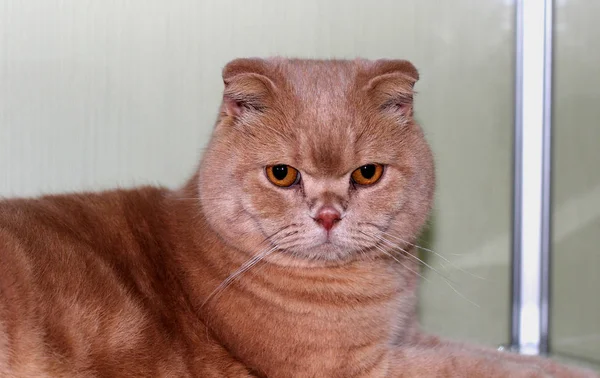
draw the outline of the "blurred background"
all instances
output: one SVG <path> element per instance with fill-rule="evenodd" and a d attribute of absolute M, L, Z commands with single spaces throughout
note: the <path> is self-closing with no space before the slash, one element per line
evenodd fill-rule
<path fill-rule="evenodd" d="M 421 289 L 420 318 L 426 330 L 454 338 L 496 346 L 510 343 L 513 133 L 515 113 L 515 1 L 506 0 L 380 0 L 376 1 L 186 0 L 0 0 L 0 196 L 28 196 L 49 193 L 151 184 L 178 187 L 192 174 L 211 132 L 222 93 L 221 68 L 234 57 L 277 56 L 316 58 L 400 58 L 412 60 L 422 75 L 416 87 L 416 114 L 436 155 L 438 180 L 435 210 L 420 244 L 436 252 L 423 251 L 422 256 L 436 271 L 425 269 Z M 599 2 L 595 0 L 557 0 L 554 5 L 553 170 L 550 352 L 557 358 L 593 366 L 600 366 L 600 167 L 600 46 Z"/>

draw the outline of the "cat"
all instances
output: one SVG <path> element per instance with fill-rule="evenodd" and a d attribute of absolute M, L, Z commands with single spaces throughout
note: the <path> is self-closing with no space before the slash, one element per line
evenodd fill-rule
<path fill-rule="evenodd" d="M 420 331 L 415 312 L 419 265 L 412 245 L 427 219 L 435 186 L 433 156 L 413 115 L 413 87 L 419 78 L 416 68 L 406 60 L 318 60 L 249 58 L 230 61 L 223 70 L 224 94 L 213 135 L 195 175 L 178 190 L 154 187 L 9 199 L 0 202 L 0 377 L 567 377 L 597 377 L 593 372 L 560 365 L 547 359 L 528 357 L 439 339 Z"/>

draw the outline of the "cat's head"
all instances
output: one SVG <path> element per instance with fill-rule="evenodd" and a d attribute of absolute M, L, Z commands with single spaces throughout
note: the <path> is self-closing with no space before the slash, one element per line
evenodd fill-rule
<path fill-rule="evenodd" d="M 434 171 L 431 153 L 420 128 L 413 119 L 413 87 L 418 78 L 417 69 L 405 60 L 340 60 L 334 61 L 274 59 L 240 59 L 230 62 L 223 70 L 225 89 L 217 125 L 200 168 L 199 190 L 203 211 L 209 223 L 226 242 L 251 254 L 274 250 L 271 254 L 287 256 L 289 261 L 344 261 L 389 249 L 389 245 L 413 241 L 426 219 L 430 209 L 434 184 Z"/>

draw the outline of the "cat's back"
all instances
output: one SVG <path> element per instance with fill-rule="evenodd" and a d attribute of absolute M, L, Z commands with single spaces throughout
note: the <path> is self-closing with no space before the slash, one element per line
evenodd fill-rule
<path fill-rule="evenodd" d="M 170 303 L 164 301 L 170 295 L 164 290 L 176 290 L 177 286 L 166 262 L 165 254 L 169 249 L 163 206 L 166 190 L 148 187 L 132 190 L 120 190 L 92 193 L 47 196 L 31 199 L 12 199 L 0 201 L 0 371 L 2 376 L 43 376 L 42 370 L 51 375 L 112 376 L 125 372 L 137 372 L 141 376 L 160 375 L 158 363 L 148 363 L 150 358 L 161 359 L 149 346 L 167 342 L 164 336 L 174 324 L 168 316 Z"/>
<path fill-rule="evenodd" d="M 77 265 L 84 262 L 92 264 L 92 260 L 104 261 L 109 265 L 124 263 L 128 258 L 143 257 L 142 251 L 152 239 L 160 239 L 161 235 L 156 232 L 161 229 L 162 216 L 161 203 L 164 196 L 164 190 L 148 187 L 139 189 L 125 190 L 116 190 L 93 193 L 80 193 L 44 196 L 35 198 L 14 198 L 0 201 L 0 255 L 3 259 L 0 269 L 6 269 L 13 265 L 25 267 L 30 271 L 35 270 L 38 276 L 45 276 L 50 267 L 65 272 L 71 269 L 70 279 L 82 279 L 76 273 L 87 264 Z M 14 259 L 13 264 L 7 264 L 5 259 Z"/>
<path fill-rule="evenodd" d="M 151 187 L 145 187 L 131 190 L 115 190 L 100 192 L 50 195 L 34 198 L 20 198 L 0 200 L 0 251 L 6 252 L 12 250 L 5 243 L 17 239 L 21 247 L 27 247 L 25 252 L 33 259 L 48 257 L 64 256 L 69 247 L 75 244 L 90 247 L 96 252 L 105 251 L 105 255 L 111 255 L 114 248 L 121 249 L 134 243 L 143 243 L 145 239 L 159 230 L 163 215 L 162 204 L 167 190 Z M 41 250 L 56 252 L 49 254 L 39 254 Z"/>

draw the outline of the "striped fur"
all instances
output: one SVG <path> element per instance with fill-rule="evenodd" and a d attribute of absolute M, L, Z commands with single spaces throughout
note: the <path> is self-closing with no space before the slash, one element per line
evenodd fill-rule
<path fill-rule="evenodd" d="M 152 187 L 0 201 L 0 377 L 492 377 L 595 376 L 541 359 L 511 355 L 443 340 L 420 333 L 415 314 L 419 266 L 411 246 L 429 215 L 434 188 L 433 158 L 421 131 L 413 118 L 413 87 L 419 75 L 410 62 L 392 60 L 312 61 L 276 59 L 236 59 L 223 70 L 224 97 L 214 134 L 196 174 L 178 190 Z M 265 165 L 286 164 L 297 168 L 303 178 L 295 187 L 281 188 L 270 184 L 264 173 Z M 383 178 L 368 188 L 350 183 L 351 171 L 371 162 L 385 165 Z M 341 219 L 329 233 L 312 219 L 323 205 L 339 211 Z M 386 235 L 397 235 L 403 242 L 385 242 Z"/>

